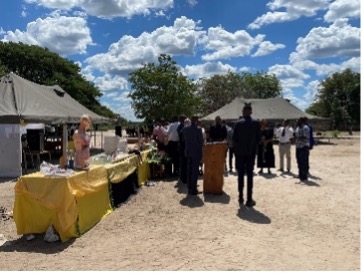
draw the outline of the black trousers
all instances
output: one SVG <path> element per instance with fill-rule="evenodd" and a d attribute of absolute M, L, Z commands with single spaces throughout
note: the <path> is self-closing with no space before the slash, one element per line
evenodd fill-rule
<path fill-rule="evenodd" d="M 178 145 L 178 141 L 169 141 L 168 143 L 168 147 L 167 152 L 170 158 L 171 158 L 171 162 L 173 166 L 173 169 L 172 174 L 175 175 L 179 174 L 179 160 Z"/>
<path fill-rule="evenodd" d="M 199 173 L 199 166 L 201 159 L 202 158 L 187 157 L 187 182 L 188 190 L 193 192 L 197 190 L 197 184 Z"/>
<path fill-rule="evenodd" d="M 296 156 L 298 167 L 299 174 L 299 178 L 301 181 L 306 180 L 307 180 L 309 168 L 309 148 L 306 146 L 302 148 L 296 148 Z"/>
<path fill-rule="evenodd" d="M 236 154 L 236 162 L 238 173 L 238 186 L 239 198 L 243 199 L 244 179 L 245 173 L 247 176 L 247 201 L 251 201 L 253 196 L 253 173 L 255 158 L 255 156 L 237 156 Z"/>
<path fill-rule="evenodd" d="M 183 183 L 187 183 L 187 157 L 185 157 L 184 153 L 181 153 L 179 156 L 179 178 Z"/>
<path fill-rule="evenodd" d="M 232 170 L 233 168 L 233 163 L 234 149 L 233 147 L 229 147 L 228 149 L 229 157 L 229 169 Z M 236 166 L 235 167 L 236 169 Z"/>

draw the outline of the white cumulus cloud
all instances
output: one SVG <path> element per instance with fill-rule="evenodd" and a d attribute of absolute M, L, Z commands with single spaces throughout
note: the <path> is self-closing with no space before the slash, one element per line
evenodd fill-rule
<path fill-rule="evenodd" d="M 125 0 L 60 0 L 27 0 L 25 2 L 39 5 L 47 8 L 60 9 L 64 9 L 68 10 L 76 8 L 80 8 L 89 15 L 95 16 L 100 18 L 104 18 L 111 19 L 117 17 L 125 17 L 129 18 L 137 14 L 150 14 L 152 10 L 162 10 L 172 8 L 174 4 L 174 0 L 139 0 L 135 1 Z"/>
<path fill-rule="evenodd" d="M 86 60 L 89 66 L 102 72 L 126 74 L 142 65 L 144 62 L 155 62 L 160 54 L 179 55 L 193 55 L 199 37 L 206 33 L 198 29 L 198 22 L 196 22 L 183 16 L 176 19 L 173 26 L 163 26 L 150 33 L 144 32 L 138 37 L 134 37 L 127 35 L 123 36 L 119 41 L 110 45 L 108 52 L 95 55 Z"/>
<path fill-rule="evenodd" d="M 221 27 L 213 27 L 208 29 L 208 32 L 205 43 L 205 49 L 212 52 L 203 55 L 202 58 L 203 60 L 210 61 L 221 59 L 228 59 L 232 57 L 241 57 L 245 56 L 250 55 L 252 49 L 263 41 L 265 35 L 258 35 L 255 37 L 253 37 L 245 31 L 243 30 L 236 31 L 235 33 L 231 33 L 225 30 Z"/>
<path fill-rule="evenodd" d="M 2 41 L 22 42 L 27 44 L 36 45 L 48 48 L 50 51 L 55 52 L 61 55 L 80 54 L 85 54 L 88 46 L 93 44 L 89 28 L 85 19 L 80 17 L 73 17 L 57 16 L 55 17 L 47 17 L 44 19 L 39 18 L 35 21 L 28 23 L 25 31 L 16 30 L 14 31 L 7 31 Z"/>
<path fill-rule="evenodd" d="M 265 25 L 268 25 L 274 23 L 279 23 L 291 21 L 295 20 L 303 16 L 307 17 L 311 17 L 316 15 L 318 11 L 328 9 L 330 0 L 306 0 L 302 1 L 280 0 L 273 0 L 266 5 L 272 11 L 270 11 L 254 20 L 251 24 L 249 24 L 248 28 L 253 29 L 258 29 Z"/>
<path fill-rule="evenodd" d="M 324 20 L 328 22 L 333 22 L 339 19 L 344 18 L 359 18 L 360 16 L 360 0 L 336 0 L 330 5 L 328 10 L 326 14 L 324 16 Z"/>
<path fill-rule="evenodd" d="M 252 57 L 256 57 L 263 56 L 267 55 L 279 49 L 281 49 L 285 48 L 285 45 L 281 44 L 274 44 L 269 41 L 263 41 L 259 46 L 259 47 L 256 52 L 252 55 Z"/>
<path fill-rule="evenodd" d="M 296 51 L 290 55 L 290 61 L 294 62 L 298 60 L 309 59 L 325 58 L 341 56 L 342 57 L 356 57 L 360 55 L 360 28 L 354 27 L 348 24 L 347 23 L 347 19 L 343 19 L 336 21 L 328 27 L 318 27 L 311 29 L 307 36 L 298 38 L 297 43 Z"/>
<path fill-rule="evenodd" d="M 237 71 L 237 68 L 232 66 L 228 64 L 224 64 L 220 62 L 207 62 L 203 64 L 193 65 L 187 65 L 182 72 L 190 78 L 197 79 L 204 77 L 210 77 L 217 74 L 222 75 L 228 73 L 228 71 L 235 72 Z"/>

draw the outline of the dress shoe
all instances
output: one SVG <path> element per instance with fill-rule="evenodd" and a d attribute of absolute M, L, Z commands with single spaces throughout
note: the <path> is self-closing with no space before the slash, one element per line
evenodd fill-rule
<path fill-rule="evenodd" d="M 247 207 L 252 207 L 256 205 L 256 202 L 253 200 L 249 200 L 251 201 L 247 201 L 246 204 Z"/>
<path fill-rule="evenodd" d="M 244 202 L 243 198 L 239 198 L 238 201 L 241 206 L 242 204 L 243 206 Z"/>
<path fill-rule="evenodd" d="M 201 194 L 201 192 L 197 190 L 192 190 L 188 191 L 188 194 L 191 195 L 196 195 Z"/>

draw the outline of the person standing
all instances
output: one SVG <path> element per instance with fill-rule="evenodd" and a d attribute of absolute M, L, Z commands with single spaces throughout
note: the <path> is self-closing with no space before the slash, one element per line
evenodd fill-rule
<path fill-rule="evenodd" d="M 178 118 L 177 116 L 173 116 L 171 124 L 169 125 L 167 133 L 168 133 L 168 139 L 167 152 L 171 159 L 172 166 L 172 176 L 176 176 L 179 175 L 179 160 L 178 149 L 179 137 L 178 132 L 177 130 L 179 125 Z"/>
<path fill-rule="evenodd" d="M 261 140 L 258 146 L 257 165 L 258 169 L 260 167 L 259 174 L 263 174 L 263 168 L 267 168 L 268 170 L 268 174 L 271 174 L 270 168 L 274 168 L 275 166 L 275 157 L 273 149 L 273 139 L 274 133 L 273 129 L 267 127 L 267 122 L 265 119 L 261 119 L 260 124 L 261 136 Z"/>
<path fill-rule="evenodd" d="M 90 136 L 87 132 L 87 130 L 91 125 L 91 117 L 85 114 L 81 116 L 80 120 L 80 124 L 77 130 L 76 129 L 72 137 L 72 138 L 74 142 L 75 151 L 74 162 L 74 168 L 77 169 L 82 169 L 86 170 L 90 167 L 89 166 L 88 160 L 90 156 L 90 140 L 91 140 Z"/>
<path fill-rule="evenodd" d="M 198 127 L 202 130 L 203 140 L 203 144 L 205 144 L 207 140 L 205 129 L 202 125 L 201 123 L 202 122 L 198 120 Z M 204 172 L 203 170 L 204 162 L 204 156 L 202 156 L 202 159 L 199 166 L 199 175 L 202 176 L 203 176 Z"/>
<path fill-rule="evenodd" d="M 182 131 L 185 127 L 190 126 L 190 119 L 183 115 L 179 117 L 179 125 L 177 129 L 178 134 L 179 138 L 178 146 L 179 160 L 179 183 L 187 184 L 187 160 L 185 156 L 185 143 Z"/>
<path fill-rule="evenodd" d="M 308 161 L 308 170 L 307 174 L 309 175 L 310 165 L 310 152 L 313 148 L 315 144 L 313 129 L 312 125 L 308 123 L 308 119 L 305 115 L 305 117 L 303 117 L 304 123 L 308 126 L 310 131 L 309 138 L 309 144 Z"/>
<path fill-rule="evenodd" d="M 285 119 L 282 124 L 281 126 L 276 129 L 276 136 L 278 140 L 279 145 L 279 170 L 280 172 L 284 172 L 284 161 L 286 157 L 286 169 L 287 173 L 290 173 L 291 169 L 291 139 L 292 141 L 294 135 L 294 131 L 292 127 L 290 125 L 290 120 L 286 119 Z"/>
<path fill-rule="evenodd" d="M 237 121 L 234 128 L 233 137 L 233 142 L 238 174 L 238 191 L 239 195 L 238 200 L 240 204 L 244 203 L 243 193 L 244 185 L 244 175 L 247 174 L 247 198 L 246 207 L 252 207 L 256 205 L 256 203 L 253 199 L 253 173 L 255 158 L 256 158 L 257 148 L 260 141 L 260 126 L 257 120 L 251 118 L 252 108 L 251 104 L 246 103 L 243 109 L 243 114 L 242 118 Z"/>
<path fill-rule="evenodd" d="M 226 141 L 227 135 L 227 130 L 226 126 L 222 123 L 222 120 L 220 116 L 216 116 L 215 119 L 215 123 L 210 127 L 209 132 L 209 138 L 210 142 L 221 142 Z M 227 176 L 228 176 L 227 166 L 226 164 L 227 150 L 226 150 L 224 158 L 224 167 L 225 167 L 224 171 L 224 175 Z"/>
<path fill-rule="evenodd" d="M 300 181 L 306 181 L 308 176 L 308 161 L 310 142 L 310 129 L 306 124 L 305 120 L 302 116 L 301 118 L 299 118 L 295 132 L 296 146 L 296 156 L 298 167 L 298 172 Z"/>
<path fill-rule="evenodd" d="M 229 172 L 233 172 L 233 158 L 234 154 L 233 143 L 233 128 L 227 124 L 225 120 L 222 120 L 222 125 L 225 125 L 227 131 L 227 135 L 226 139 L 227 143 L 228 159 L 229 168 Z M 226 170 L 228 171 L 227 166 L 227 162 L 226 160 L 225 169 Z"/>
<path fill-rule="evenodd" d="M 193 116 L 191 120 L 191 125 L 183 128 L 182 132 L 185 142 L 185 155 L 187 159 L 187 179 L 188 193 L 191 195 L 196 195 L 199 193 L 197 187 L 198 173 L 199 165 L 202 159 L 203 141 L 203 136 L 202 131 L 200 127 L 198 127 L 198 117 Z"/>
<path fill-rule="evenodd" d="M 212 142 L 218 142 L 225 141 L 227 136 L 227 130 L 225 126 L 223 125 L 222 124 L 222 120 L 220 116 L 216 116 L 215 120 L 215 124 L 212 125 L 209 130 L 209 140 Z"/>
<path fill-rule="evenodd" d="M 158 150 L 161 151 L 166 151 L 166 147 L 165 142 L 167 140 L 168 134 L 167 135 L 168 129 L 165 121 L 162 117 L 158 122 L 156 127 L 153 130 L 153 139 L 156 141 Z"/>

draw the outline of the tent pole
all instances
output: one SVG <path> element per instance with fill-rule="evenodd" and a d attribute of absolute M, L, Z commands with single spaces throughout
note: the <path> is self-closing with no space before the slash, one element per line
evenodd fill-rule
<path fill-rule="evenodd" d="M 103 150 L 103 131 L 101 131 L 101 147 Z"/>
<path fill-rule="evenodd" d="M 93 129 L 94 141 L 94 147 L 97 148 L 96 143 L 97 145 L 96 140 L 96 131 L 97 130 Z"/>
<path fill-rule="evenodd" d="M 62 125 L 62 155 L 60 159 L 60 166 L 61 168 L 65 168 L 67 164 L 68 159 L 67 150 L 68 138 L 67 125 L 68 124 L 64 123 Z"/>

